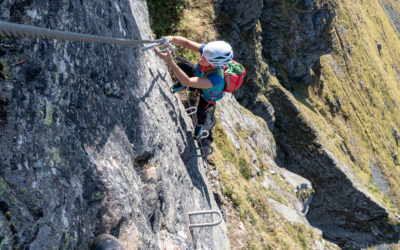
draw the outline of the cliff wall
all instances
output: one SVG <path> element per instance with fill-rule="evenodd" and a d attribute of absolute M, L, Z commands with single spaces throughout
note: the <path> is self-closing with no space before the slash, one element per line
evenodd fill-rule
<path fill-rule="evenodd" d="M 202 161 L 196 157 L 196 148 L 191 135 L 192 125 L 178 99 L 171 94 L 168 87 L 171 81 L 164 64 L 151 52 L 142 52 L 139 46 L 123 46 L 64 41 L 2 37 L 0 47 L 3 77 L 0 81 L 1 96 L 0 155 L 1 168 L 0 187 L 0 231 L 2 249 L 44 249 L 49 247 L 64 249 L 87 249 L 95 236 L 102 233 L 108 233 L 118 237 L 127 249 L 170 249 L 175 247 L 183 249 L 229 249 L 225 223 L 215 228 L 189 228 L 188 212 L 216 209 L 216 204 L 205 179 Z M 1 20 L 66 31 L 133 39 L 152 39 L 148 19 L 146 1 L 7 1 L 1 1 Z M 209 216 L 192 218 L 192 222 L 211 220 Z"/>

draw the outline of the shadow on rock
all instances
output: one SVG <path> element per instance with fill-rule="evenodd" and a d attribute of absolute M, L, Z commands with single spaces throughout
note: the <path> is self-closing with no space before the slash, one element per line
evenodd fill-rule
<path fill-rule="evenodd" d="M 196 145 L 194 140 L 191 140 L 192 136 L 192 132 L 187 130 L 187 137 L 190 138 L 187 142 L 188 143 L 183 151 L 180 156 L 182 160 L 185 164 L 186 168 L 194 186 L 205 196 L 210 207 L 211 207 L 211 202 L 209 194 L 207 185 L 204 181 L 203 177 L 200 172 L 199 167 L 203 166 L 203 162 L 201 157 L 197 157 L 200 153 Z"/>

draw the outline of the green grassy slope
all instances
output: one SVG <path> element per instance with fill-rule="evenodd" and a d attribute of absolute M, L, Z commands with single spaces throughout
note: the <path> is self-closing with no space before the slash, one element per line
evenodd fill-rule
<path fill-rule="evenodd" d="M 377 1 L 368 0 L 362 1 L 343 1 L 338 1 L 337 16 L 334 22 L 334 36 L 336 44 L 334 52 L 321 58 L 322 70 L 321 81 L 313 85 L 309 90 L 307 101 L 313 108 L 304 107 L 319 129 L 323 141 L 334 154 L 345 162 L 354 167 L 361 183 L 381 202 L 394 213 L 399 213 L 398 205 L 400 201 L 400 171 L 399 160 L 395 159 L 400 148 L 396 139 L 396 134 L 400 129 L 400 77 L 399 73 L 400 61 L 400 40 L 391 20 L 386 14 Z M 371 168 L 378 172 L 373 178 Z M 381 178 L 381 185 L 377 186 L 377 179 Z M 382 176 L 376 177 L 381 170 Z M 382 47 L 380 53 L 378 47 Z"/>

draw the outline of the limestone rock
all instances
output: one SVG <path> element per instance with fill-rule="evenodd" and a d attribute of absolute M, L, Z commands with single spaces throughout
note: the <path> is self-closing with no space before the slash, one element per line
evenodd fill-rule
<path fill-rule="evenodd" d="M 286 2 L 282 5 L 280 1 L 274 0 L 263 0 L 263 8 L 260 17 L 260 21 L 262 29 L 263 45 L 263 53 L 270 65 L 281 65 L 284 72 L 277 72 L 280 74 L 286 74 L 288 79 L 303 83 L 308 83 L 310 79 L 310 68 L 317 72 L 319 69 L 319 57 L 332 51 L 332 40 L 330 37 L 330 24 L 335 16 L 333 1 L 326 0 L 314 1 L 304 1 Z M 283 75 L 277 75 L 285 82 Z M 286 83 L 290 85 L 296 83 Z"/>
<path fill-rule="evenodd" d="M 218 209 L 206 181 L 201 161 L 191 157 L 195 152 L 195 145 L 191 136 L 191 123 L 182 106 L 167 88 L 171 81 L 164 64 L 152 51 L 142 52 L 140 46 L 123 46 L 64 41 L 8 37 L 0 40 L 0 59 L 7 67 L 7 77 L 0 78 L 0 163 L 0 228 L 2 248 L 31 249 L 64 248 L 87 249 L 95 236 L 104 233 L 110 234 L 118 238 L 126 249 L 161 249 L 172 246 L 184 249 L 229 249 L 225 222 L 214 228 L 188 229 L 188 212 L 201 210 Z M 133 39 L 152 39 L 145 1 L 10 1 L 0 2 L 0 19 L 7 21 L 66 31 Z"/>

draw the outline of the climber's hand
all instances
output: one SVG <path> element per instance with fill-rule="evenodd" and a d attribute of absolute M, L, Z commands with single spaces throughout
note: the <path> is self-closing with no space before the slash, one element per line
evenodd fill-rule
<path fill-rule="evenodd" d="M 173 58 L 170 51 L 167 48 L 166 53 L 161 53 L 159 49 L 156 47 L 154 47 L 154 50 L 157 56 L 158 56 L 163 60 L 168 63 L 169 63 L 173 62 Z"/>
<path fill-rule="evenodd" d="M 164 37 L 166 38 L 168 42 L 173 43 L 174 43 L 174 36 L 168 36 Z"/>

